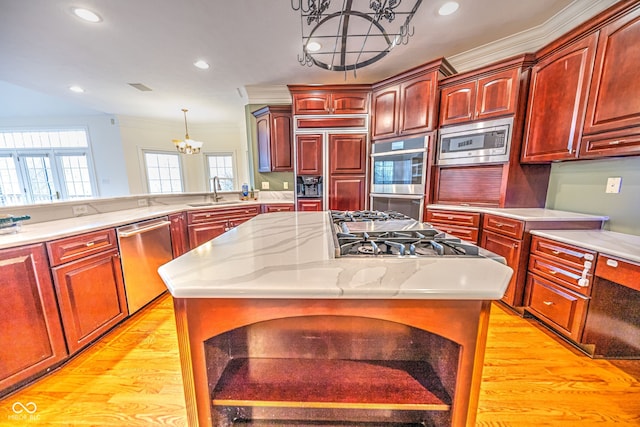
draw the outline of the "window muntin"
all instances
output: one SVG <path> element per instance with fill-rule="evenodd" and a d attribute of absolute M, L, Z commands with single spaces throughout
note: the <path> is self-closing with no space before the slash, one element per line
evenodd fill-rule
<path fill-rule="evenodd" d="M 160 152 L 154 151 L 144 151 L 144 157 L 147 180 L 148 192 L 156 194 L 161 193 L 179 193 L 183 191 L 182 175 L 179 154 L 175 153 Z"/>

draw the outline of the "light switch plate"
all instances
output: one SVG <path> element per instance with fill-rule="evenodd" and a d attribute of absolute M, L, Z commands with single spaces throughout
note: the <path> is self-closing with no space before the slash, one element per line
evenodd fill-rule
<path fill-rule="evenodd" d="M 266 190 L 270 189 L 269 188 L 269 182 L 263 181 L 261 184 L 261 189 Z"/>
<path fill-rule="evenodd" d="M 288 183 L 286 180 L 283 184 L 284 189 L 287 190 L 288 188 Z"/>
<path fill-rule="evenodd" d="M 609 177 L 607 181 L 606 189 L 606 193 L 620 193 L 622 177 Z"/>

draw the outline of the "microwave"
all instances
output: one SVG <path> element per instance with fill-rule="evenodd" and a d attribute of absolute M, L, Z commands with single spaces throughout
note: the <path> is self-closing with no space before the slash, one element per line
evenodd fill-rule
<path fill-rule="evenodd" d="M 480 122 L 444 128 L 439 131 L 437 164 L 442 165 L 493 163 L 507 162 L 509 160 L 510 146 L 513 128 L 513 117 Z"/>

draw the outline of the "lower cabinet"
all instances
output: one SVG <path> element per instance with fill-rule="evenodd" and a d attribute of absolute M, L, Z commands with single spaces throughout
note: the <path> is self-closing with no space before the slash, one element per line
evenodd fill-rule
<path fill-rule="evenodd" d="M 296 205 L 297 211 L 323 211 L 323 204 L 322 199 L 298 199 Z"/>
<path fill-rule="evenodd" d="M 175 214 L 169 215 L 172 250 L 173 258 L 177 258 L 185 253 L 189 250 L 189 238 L 187 232 L 187 216 L 185 212 L 181 212 Z"/>
<path fill-rule="evenodd" d="M 426 221 L 439 230 L 459 238 L 470 242 L 476 244 L 478 243 L 479 235 L 480 220 L 481 214 L 474 212 L 465 212 L 449 210 L 433 210 L 427 209 L 426 214 Z"/>
<path fill-rule="evenodd" d="M 262 213 L 281 212 L 294 211 L 294 205 L 292 204 L 263 204 L 261 209 Z"/>
<path fill-rule="evenodd" d="M 122 271 L 114 229 L 110 229 L 76 236 L 46 243 L 51 255 L 52 273 L 69 354 L 73 354 L 92 342 L 128 316 Z M 96 247 L 100 248 L 96 254 Z"/>
<path fill-rule="evenodd" d="M 10 249 L 0 250 L 0 273 L 3 295 L 0 304 L 0 395 L 6 394 L 16 388 L 20 383 L 46 371 L 67 357 L 67 351 L 56 301 L 54 288 L 51 279 L 48 260 L 44 244 L 37 244 Z"/>
<path fill-rule="evenodd" d="M 250 206 L 230 208 L 202 210 L 188 212 L 187 216 L 189 243 L 190 248 L 192 249 L 222 234 L 232 228 L 235 227 L 259 214 L 261 210 L 260 205 L 254 205 Z"/>
<path fill-rule="evenodd" d="M 333 210 L 350 211 L 365 209 L 366 203 L 366 179 L 365 175 L 336 175 L 330 177 L 329 200 L 329 209 Z"/>
<path fill-rule="evenodd" d="M 523 286 L 518 276 L 525 269 L 521 267 L 522 258 L 526 258 L 526 254 L 523 255 L 522 246 L 522 240 L 512 238 L 490 231 L 483 231 L 480 246 L 505 258 L 507 265 L 514 270 L 513 275 L 502 299 L 502 301 L 513 307 L 522 306 Z"/>

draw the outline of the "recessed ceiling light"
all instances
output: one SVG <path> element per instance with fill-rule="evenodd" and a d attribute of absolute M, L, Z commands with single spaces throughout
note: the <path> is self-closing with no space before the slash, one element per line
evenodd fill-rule
<path fill-rule="evenodd" d="M 72 11 L 76 16 L 88 22 L 95 23 L 101 22 L 102 18 L 96 13 L 90 10 L 83 8 L 73 8 Z"/>
<path fill-rule="evenodd" d="M 206 69 L 210 68 L 210 66 L 206 61 L 202 60 L 195 61 L 193 65 L 201 69 Z"/>
<path fill-rule="evenodd" d="M 449 15 L 453 13 L 458 10 L 459 6 L 460 5 L 456 2 L 454 1 L 450 1 L 445 3 L 439 8 L 438 13 L 443 16 Z"/>
<path fill-rule="evenodd" d="M 307 51 L 312 52 L 316 52 L 320 50 L 322 46 L 321 45 L 320 43 L 314 41 L 310 41 L 312 42 L 307 43 L 306 48 Z"/>
<path fill-rule="evenodd" d="M 77 93 L 83 93 L 84 91 L 84 89 L 82 87 L 75 85 L 71 86 L 70 85 L 69 90 L 70 90 Z"/>

